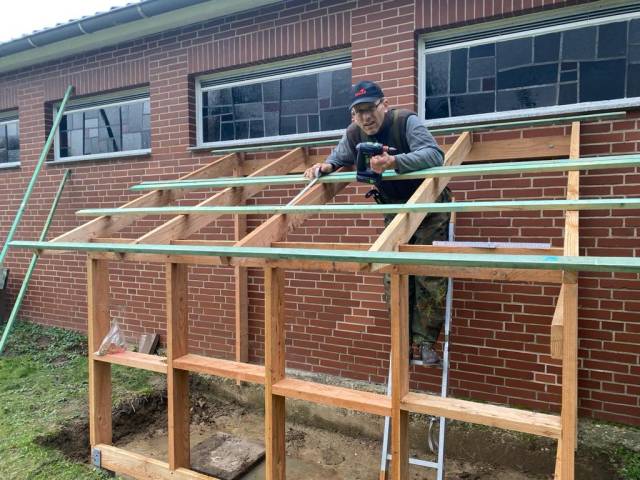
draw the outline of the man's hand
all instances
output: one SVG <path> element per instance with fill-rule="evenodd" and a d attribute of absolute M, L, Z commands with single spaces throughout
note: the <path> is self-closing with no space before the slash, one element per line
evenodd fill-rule
<path fill-rule="evenodd" d="M 331 164 L 322 162 L 324 163 L 317 163 L 304 171 L 304 177 L 308 179 L 312 179 L 316 178 L 317 174 L 317 170 L 319 169 L 321 173 L 325 174 L 333 172 L 333 167 Z"/>
<path fill-rule="evenodd" d="M 370 164 L 371 170 L 377 173 L 382 174 L 386 170 L 391 169 L 395 169 L 396 164 L 395 161 L 395 156 L 390 155 L 386 152 L 383 152 L 382 154 L 371 157 Z"/>

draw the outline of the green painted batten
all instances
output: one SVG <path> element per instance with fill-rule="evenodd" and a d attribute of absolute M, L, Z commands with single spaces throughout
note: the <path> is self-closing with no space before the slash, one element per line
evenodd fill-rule
<path fill-rule="evenodd" d="M 442 177 L 456 177 L 482 175 L 501 175 L 517 173 L 533 173 L 560 172 L 574 170 L 586 170 L 628 168 L 640 166 L 640 155 L 635 154 L 577 159 L 568 159 L 497 163 L 489 164 L 474 164 L 444 167 L 437 167 L 401 174 L 389 171 L 383 174 L 384 180 L 400 180 Z M 203 188 L 217 188 L 236 187 L 254 185 L 287 185 L 310 182 L 302 174 L 292 175 L 254 177 L 226 177 L 222 178 L 178 181 L 162 181 L 144 182 L 130 188 L 134 190 L 192 189 Z M 320 177 L 319 182 L 324 183 L 337 183 L 354 182 L 356 174 L 352 172 L 330 174 Z"/>
<path fill-rule="evenodd" d="M 48 250 L 168 255 L 184 255 L 220 257 L 256 258 L 282 260 L 304 260 L 313 261 L 371 263 L 401 265 L 431 265 L 435 266 L 534 269 L 578 271 L 621 272 L 635 273 L 640 272 L 640 257 L 585 257 L 526 255 L 459 254 L 400 252 L 377 252 L 354 250 L 329 250 L 253 247 L 196 246 L 182 245 L 142 245 L 99 243 L 13 241 L 11 247 L 37 250 Z"/>
<path fill-rule="evenodd" d="M 172 207 L 120 208 L 87 209 L 79 210 L 75 215 L 82 216 L 162 215 L 205 214 L 213 214 L 217 215 L 234 214 L 246 215 L 255 214 L 316 214 L 329 213 L 334 214 L 391 213 L 434 212 L 467 212 L 492 211 L 581 210 L 640 209 L 640 198 L 627 199 L 554 200 L 504 201 L 402 204 L 361 204 L 295 205 L 256 206 Z"/>

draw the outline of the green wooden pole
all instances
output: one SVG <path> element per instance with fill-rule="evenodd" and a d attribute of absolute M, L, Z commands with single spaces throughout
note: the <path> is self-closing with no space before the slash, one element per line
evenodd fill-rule
<path fill-rule="evenodd" d="M 620 198 L 612 199 L 558 200 L 491 201 L 477 202 L 428 203 L 408 204 L 356 204 L 302 205 L 210 206 L 194 207 L 184 206 L 129 208 L 103 208 L 79 210 L 75 214 L 80 216 L 169 215 L 200 214 L 214 214 L 218 215 L 233 214 L 247 215 L 256 214 L 320 214 L 324 213 L 339 214 L 354 214 L 375 213 L 384 214 L 395 213 L 432 212 L 468 212 L 491 211 L 582 210 L 640 209 L 640 198 Z"/>
<path fill-rule="evenodd" d="M 640 167 L 640 155 L 636 154 L 575 159 L 566 159 L 484 164 L 472 164 L 457 166 L 449 166 L 437 167 L 400 174 L 390 171 L 385 171 L 382 177 L 386 180 L 397 180 L 418 179 L 440 177 L 454 177 L 484 175 L 501 175 L 519 173 L 535 173 L 560 172 L 574 170 L 589 170 Z M 310 181 L 301 174 L 291 175 L 268 176 L 258 177 L 229 177 L 209 179 L 173 181 L 156 181 L 146 182 L 133 186 L 130 190 L 156 190 L 239 187 L 253 185 L 286 185 L 304 183 Z M 322 183 L 342 183 L 355 182 L 356 172 L 344 172 L 321 176 L 318 181 Z"/>
<path fill-rule="evenodd" d="M 0 354 L 2 354 L 12 328 L 29 285 L 31 277 L 39 258 L 39 254 L 35 252 L 32 257 L 24 279 L 14 304 L 0 340 Z M 48 216 L 40 235 L 39 241 L 44 241 L 51 224 L 61 196 L 66 183 L 72 172 L 68 168 L 64 174 L 56 194 Z"/>
<path fill-rule="evenodd" d="M 291 260 L 313 260 L 333 262 L 346 262 L 406 265 L 432 265 L 458 267 L 509 268 L 524 269 L 543 269 L 577 271 L 627 272 L 634 273 L 640 272 L 640 257 L 591 257 L 539 255 L 468 254 L 404 252 L 378 252 L 355 250 L 334 250 L 252 247 L 238 247 L 186 245 L 124 244 L 101 243 L 12 241 L 12 247 L 36 250 L 47 250 L 124 253 L 166 255 L 187 255 L 217 257 L 257 258 Z"/>
<path fill-rule="evenodd" d="M 45 161 L 55 137 L 55 135 L 63 115 L 64 109 L 74 89 L 72 85 L 68 86 L 55 118 L 51 129 L 33 173 L 15 217 L 0 254 L 0 269 L 2 267 L 7 251 L 21 220 L 43 164 Z"/>

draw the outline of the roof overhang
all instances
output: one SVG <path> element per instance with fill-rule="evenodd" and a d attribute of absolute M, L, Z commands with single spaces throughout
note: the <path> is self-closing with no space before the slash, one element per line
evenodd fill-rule
<path fill-rule="evenodd" d="M 7 72 L 139 38 L 172 29 L 279 2 L 272 0 L 148 0 L 71 22 L 24 37 L 0 45 L 0 73 Z"/>

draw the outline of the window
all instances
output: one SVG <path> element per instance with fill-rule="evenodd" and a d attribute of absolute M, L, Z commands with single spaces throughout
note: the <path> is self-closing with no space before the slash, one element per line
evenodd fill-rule
<path fill-rule="evenodd" d="M 56 147 L 56 160 L 64 160 L 89 158 L 113 157 L 146 153 L 150 152 L 150 104 L 147 92 L 135 92 L 124 96 L 91 99 L 71 102 L 61 120 Z"/>
<path fill-rule="evenodd" d="M 306 138 L 335 134 L 349 125 L 350 119 L 348 108 L 351 86 L 351 65 L 343 57 L 323 59 L 301 68 L 299 59 L 294 63 L 248 74 L 237 73 L 232 77 L 201 79 L 198 83 L 198 145 L 223 142 L 236 143 L 256 143 L 266 138 Z"/>
<path fill-rule="evenodd" d="M 0 167 L 10 165 L 18 164 L 20 160 L 19 155 L 20 148 L 19 143 L 19 123 L 15 114 L 10 115 L 5 115 L 4 118 L 0 115 Z"/>
<path fill-rule="evenodd" d="M 430 47 L 429 40 L 425 41 L 420 71 L 422 113 L 428 124 L 458 123 L 485 118 L 505 118 L 527 114 L 566 112 L 640 105 L 640 20 L 638 11 L 628 15 L 619 15 L 558 25 L 496 36 L 445 44 Z"/>

